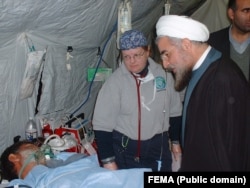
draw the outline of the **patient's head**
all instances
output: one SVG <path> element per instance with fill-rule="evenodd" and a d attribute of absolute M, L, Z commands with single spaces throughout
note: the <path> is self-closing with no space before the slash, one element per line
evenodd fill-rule
<path fill-rule="evenodd" d="M 43 155 L 41 153 L 38 146 L 35 145 L 35 144 L 28 141 L 20 141 L 16 143 L 15 143 L 7 148 L 5 150 L 2 154 L 1 157 L 1 166 L 4 180 L 5 179 L 10 180 L 18 178 L 25 178 L 25 177 L 29 172 L 32 168 L 38 164 L 45 164 L 45 159 Z"/>

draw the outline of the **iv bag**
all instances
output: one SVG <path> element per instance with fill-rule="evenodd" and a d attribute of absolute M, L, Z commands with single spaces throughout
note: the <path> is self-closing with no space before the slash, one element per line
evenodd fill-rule
<path fill-rule="evenodd" d="M 126 31 L 131 29 L 131 10 L 130 10 L 131 8 L 130 3 L 123 3 L 119 11 L 120 19 L 119 17 L 120 25 L 119 23 L 120 27 L 120 32 L 123 33 Z"/>
<path fill-rule="evenodd" d="M 170 13 L 171 4 L 167 1 L 164 6 L 166 7 L 164 7 L 165 9 L 165 15 L 169 15 Z"/>
<path fill-rule="evenodd" d="M 118 12 L 118 21 L 117 38 L 117 46 L 119 50 L 119 39 L 120 37 L 124 32 L 132 29 L 131 20 L 132 9 L 131 2 L 130 0 L 125 0 L 123 1 L 122 1 L 119 7 Z"/>
<path fill-rule="evenodd" d="M 20 99 L 24 99 L 28 98 L 32 96 L 35 85 L 41 68 L 43 63 L 43 57 L 45 54 L 46 50 L 42 50 L 44 51 L 33 51 L 28 53 L 28 57 L 27 59 L 26 66 L 22 82 L 20 88 Z"/>

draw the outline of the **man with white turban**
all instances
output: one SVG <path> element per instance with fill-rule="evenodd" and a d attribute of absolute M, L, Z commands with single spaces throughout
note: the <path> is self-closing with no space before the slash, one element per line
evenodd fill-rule
<path fill-rule="evenodd" d="M 170 15 L 161 16 L 156 25 L 157 42 L 163 65 L 166 69 L 173 72 L 175 79 L 175 90 L 181 90 L 186 87 L 186 92 L 184 100 L 182 127 L 182 161 L 180 171 L 250 171 L 250 88 L 242 72 L 235 63 L 207 43 L 209 36 L 209 31 L 205 25 L 193 19 L 184 16 Z"/>

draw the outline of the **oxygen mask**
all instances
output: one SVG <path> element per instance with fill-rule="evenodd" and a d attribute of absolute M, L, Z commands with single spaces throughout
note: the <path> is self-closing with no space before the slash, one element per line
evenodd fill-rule
<path fill-rule="evenodd" d="M 39 148 L 33 145 L 29 145 L 24 147 L 19 153 L 22 157 L 24 160 L 23 164 L 20 171 L 19 172 L 19 178 L 21 178 L 21 176 L 24 170 L 28 165 L 33 163 L 35 165 L 46 165 L 46 161 L 54 157 L 54 153 L 52 151 L 50 146 L 45 144 Z"/>

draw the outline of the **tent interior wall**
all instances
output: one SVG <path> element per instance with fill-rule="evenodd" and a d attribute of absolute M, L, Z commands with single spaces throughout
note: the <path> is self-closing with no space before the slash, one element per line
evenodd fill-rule
<path fill-rule="evenodd" d="M 0 126 L 0 153 L 9 145 L 13 143 L 13 138 L 18 135 L 25 139 L 25 125 L 28 120 L 29 116 L 34 116 L 40 128 L 41 126 L 39 120 L 43 118 L 49 119 L 54 129 L 58 127 L 71 115 L 75 116 L 80 113 L 84 113 L 86 119 L 91 119 L 97 94 L 103 82 L 99 81 L 91 82 L 87 80 L 87 72 L 88 68 L 110 68 L 114 71 L 118 65 L 119 51 L 116 44 L 116 36 L 118 7 L 123 0 L 39 0 L 35 1 L 31 0 L 1 0 L 0 3 L 0 75 L 1 79 L 0 90 L 0 115 L 1 119 Z M 168 0 L 171 4 L 170 14 L 188 15 L 206 24 L 211 32 L 226 26 L 230 23 L 226 16 L 226 8 L 227 0 Z M 164 14 L 164 8 L 165 0 L 132 0 L 132 28 L 141 30 L 147 35 L 154 46 L 154 34 L 155 24 L 159 17 Z M 33 91 L 32 96 L 24 99 L 20 99 L 20 90 L 25 71 L 27 60 L 27 55 L 32 45 L 34 45 L 35 50 L 41 51 L 46 50 L 46 55 L 44 56 L 38 77 L 35 81 L 35 87 Z M 67 52 L 68 46 L 72 46 L 73 50 L 68 57 Z M 157 49 L 153 47 L 153 54 L 157 59 Z"/>

